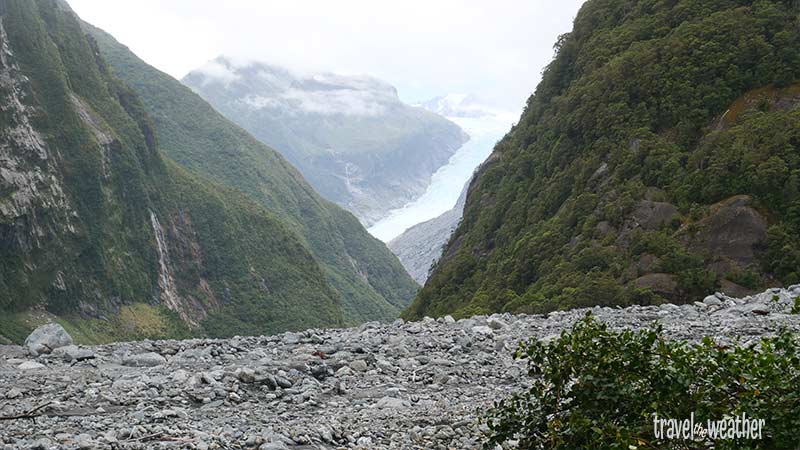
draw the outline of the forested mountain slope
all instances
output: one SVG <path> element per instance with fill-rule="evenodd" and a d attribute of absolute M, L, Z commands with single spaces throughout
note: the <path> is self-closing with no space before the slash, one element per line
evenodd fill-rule
<path fill-rule="evenodd" d="M 142 100 L 145 110 L 152 119 L 162 151 L 181 166 L 223 184 L 240 190 L 275 214 L 297 232 L 320 263 L 331 284 L 343 297 L 348 323 L 394 318 L 411 301 L 418 287 L 395 257 L 382 242 L 372 237 L 352 215 L 320 197 L 283 157 L 225 118 L 199 96 L 170 76 L 148 65 L 108 34 L 85 23 L 85 28 L 97 41 L 101 53 L 108 62 L 109 70 L 131 87 Z"/>
<path fill-rule="evenodd" d="M 800 260 L 800 96 L 800 26 L 797 1 L 670 0 L 588 0 L 576 18 L 573 31 L 558 39 L 556 57 L 546 70 L 517 126 L 499 143 L 470 186 L 464 216 L 428 282 L 406 314 L 407 318 L 450 313 L 461 315 L 490 311 L 545 311 L 576 306 L 645 303 L 666 299 L 681 301 L 719 289 L 736 295 L 774 284 L 798 282 Z"/>
<path fill-rule="evenodd" d="M 50 317 L 61 321 L 80 342 L 149 337 L 267 333 L 316 326 L 337 326 L 349 322 L 342 293 L 336 288 L 293 224 L 232 189 L 193 175 L 161 156 L 157 135 L 137 95 L 111 74 L 94 41 L 86 37 L 76 16 L 61 2 L 53 0 L 0 0 L 0 336 L 20 341 L 38 319 Z"/>

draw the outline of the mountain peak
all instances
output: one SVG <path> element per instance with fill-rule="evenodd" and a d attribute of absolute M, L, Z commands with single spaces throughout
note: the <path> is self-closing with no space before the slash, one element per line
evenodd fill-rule
<path fill-rule="evenodd" d="M 498 113 L 480 101 L 477 95 L 470 93 L 451 93 L 449 94 L 435 97 L 426 101 L 421 102 L 415 105 L 440 115 L 447 117 L 480 118 L 494 116 Z"/>

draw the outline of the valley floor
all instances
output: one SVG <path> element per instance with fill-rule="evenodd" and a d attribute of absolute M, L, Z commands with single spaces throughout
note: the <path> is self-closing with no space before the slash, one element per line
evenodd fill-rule
<path fill-rule="evenodd" d="M 481 410 L 525 385 L 524 367 L 510 356 L 518 341 L 531 336 L 550 339 L 585 315 L 586 309 L 539 316 L 494 315 L 454 321 L 450 317 L 413 323 L 367 324 L 352 329 L 316 330 L 265 337 L 242 337 L 225 340 L 149 341 L 57 350 L 54 354 L 31 358 L 22 346 L 0 346 L 0 417 L 25 416 L 27 412 L 36 417 L 0 421 L 0 449 L 103 448 L 145 449 L 156 448 L 235 449 L 479 449 L 482 437 Z M 708 334 L 720 340 L 748 342 L 786 326 L 800 330 L 800 315 L 789 314 L 794 297 L 800 295 L 800 285 L 786 290 L 774 290 L 741 300 L 718 296 L 690 305 L 636 306 L 624 309 L 594 308 L 592 314 L 616 328 L 641 328 L 660 320 L 668 336 L 693 342 Z"/>

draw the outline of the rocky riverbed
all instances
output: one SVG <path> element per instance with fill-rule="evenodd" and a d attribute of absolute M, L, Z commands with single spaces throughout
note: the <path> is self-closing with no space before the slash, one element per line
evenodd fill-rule
<path fill-rule="evenodd" d="M 552 338 L 585 315 L 586 309 L 539 316 L 492 315 L 454 321 L 449 317 L 412 323 L 368 324 L 352 329 L 316 330 L 262 337 L 240 337 L 222 340 L 147 341 L 88 347 L 64 346 L 35 357 L 25 346 L 0 346 L 0 441 L 0 449 L 179 448 L 208 449 L 479 449 L 482 438 L 481 412 L 494 401 L 525 387 L 524 367 L 510 357 L 518 341 L 529 337 Z M 789 314 L 795 297 L 800 295 L 800 285 L 737 300 L 716 294 L 692 305 L 591 309 L 594 315 L 614 328 L 641 328 L 659 321 L 671 338 L 694 341 L 708 335 L 724 341 L 751 342 L 784 326 L 800 330 L 800 316 Z"/>

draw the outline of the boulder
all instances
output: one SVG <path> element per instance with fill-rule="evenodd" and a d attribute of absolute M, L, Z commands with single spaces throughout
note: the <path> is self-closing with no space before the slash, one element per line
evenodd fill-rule
<path fill-rule="evenodd" d="M 160 354 L 152 352 L 130 355 L 126 355 L 123 359 L 123 365 L 135 367 L 152 367 L 164 364 L 166 363 L 166 359 Z"/>
<path fill-rule="evenodd" d="M 355 360 L 350 363 L 349 366 L 351 369 L 357 372 L 363 372 L 367 371 L 368 367 L 366 362 L 363 360 Z"/>
<path fill-rule="evenodd" d="M 28 361 L 21 363 L 17 368 L 20 370 L 36 370 L 43 369 L 47 367 L 40 363 L 33 361 Z"/>
<path fill-rule="evenodd" d="M 483 326 L 476 326 L 472 328 L 472 332 L 475 334 L 479 335 L 490 336 L 494 333 L 493 329 L 488 326 L 481 325 Z"/>
<path fill-rule="evenodd" d="M 678 208 L 669 203 L 641 200 L 638 204 L 631 217 L 639 226 L 646 230 L 655 230 L 665 225 L 669 225 L 678 214 Z"/>
<path fill-rule="evenodd" d="M 61 355 L 66 362 L 78 361 L 82 361 L 96 358 L 92 350 L 86 348 L 82 348 L 74 345 L 69 345 L 64 347 L 59 348 L 52 353 L 55 355 Z"/>
<path fill-rule="evenodd" d="M 653 273 L 651 274 L 647 274 L 634 280 L 634 286 L 639 289 L 649 288 L 656 293 L 663 294 L 668 296 L 677 294 L 677 281 L 675 276 L 673 275 L 661 273 Z"/>
<path fill-rule="evenodd" d="M 40 354 L 49 354 L 55 349 L 73 344 L 72 338 L 61 325 L 54 323 L 50 323 L 37 328 L 25 339 L 25 345 L 32 356 L 37 356 Z"/>
<path fill-rule="evenodd" d="M 397 398 L 387 396 L 382 398 L 377 402 L 375 406 L 380 409 L 397 409 L 406 408 L 410 406 L 410 402 Z"/>
<path fill-rule="evenodd" d="M 766 238 L 767 222 L 766 218 L 750 206 L 753 199 L 745 194 L 727 199 L 712 206 L 708 215 L 696 223 L 694 234 L 684 236 L 684 240 L 689 247 L 697 251 L 702 251 L 715 256 L 717 260 L 730 263 L 719 265 L 717 272 L 722 273 L 731 269 L 730 262 L 734 263 L 740 267 L 745 267 L 754 262 L 756 249 Z"/>

